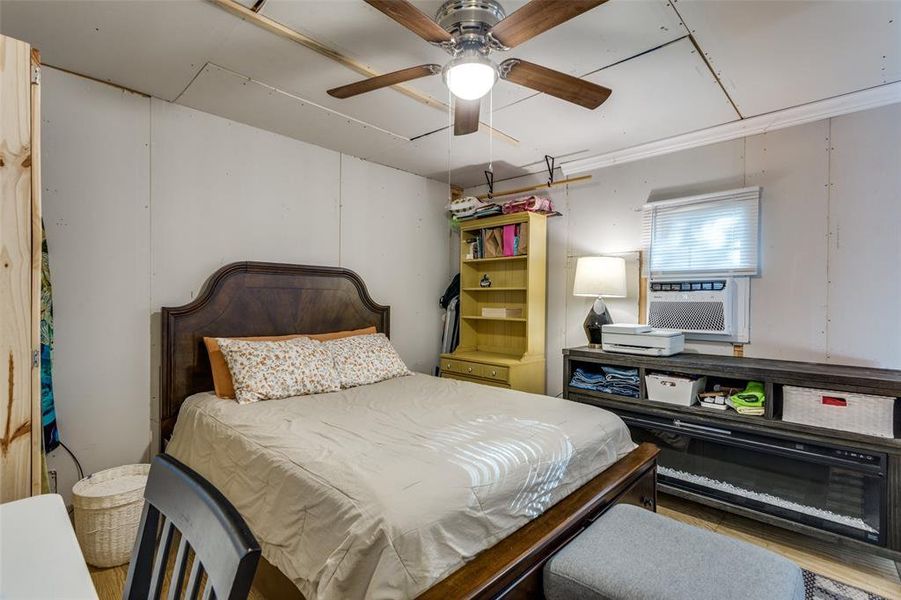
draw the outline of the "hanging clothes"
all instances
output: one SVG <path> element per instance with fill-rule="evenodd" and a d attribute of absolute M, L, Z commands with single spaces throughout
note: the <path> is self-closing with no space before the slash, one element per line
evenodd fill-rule
<path fill-rule="evenodd" d="M 42 255 L 41 280 L 40 335 L 41 369 L 40 377 L 41 385 L 41 398 L 43 441 L 44 452 L 48 453 L 57 447 L 60 441 L 56 418 L 52 378 L 53 317 L 52 296 L 48 247 L 44 228 L 42 222 Z"/>
<path fill-rule="evenodd" d="M 445 310 L 441 352 L 444 353 L 449 353 L 455 350 L 459 342 L 459 314 L 458 310 L 460 290 L 460 276 L 458 272 L 454 277 L 444 294 L 439 301 L 440 306 Z"/>

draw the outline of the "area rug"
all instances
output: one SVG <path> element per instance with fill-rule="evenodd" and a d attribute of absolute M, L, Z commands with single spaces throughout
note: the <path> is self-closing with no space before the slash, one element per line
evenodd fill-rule
<path fill-rule="evenodd" d="M 802 569 L 805 588 L 805 600 L 888 600 L 883 597 L 837 581 L 828 577 L 806 570 Z"/>

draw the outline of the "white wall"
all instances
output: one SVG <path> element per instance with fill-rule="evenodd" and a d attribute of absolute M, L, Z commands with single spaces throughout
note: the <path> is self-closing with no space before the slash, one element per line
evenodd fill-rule
<path fill-rule="evenodd" d="M 43 217 L 50 255 L 55 327 L 53 366 L 57 418 L 63 443 L 73 450 L 88 473 L 102 468 L 142 461 L 150 440 L 150 345 L 149 341 L 150 289 L 150 176 L 148 168 L 150 155 L 149 103 L 146 98 L 46 68 L 42 70 L 42 157 Z M 76 479 L 72 465 L 60 448 L 48 456 L 49 469 L 57 469 L 61 491 L 67 492 Z"/>
<path fill-rule="evenodd" d="M 392 305 L 392 339 L 409 367 L 429 373 L 436 363 L 440 341 L 440 312 L 437 301 L 448 283 L 448 227 L 443 215 L 446 185 L 213 116 L 47 68 L 43 78 L 43 204 L 52 272 L 56 324 L 54 382 L 61 438 L 76 453 L 88 473 L 112 466 L 145 460 L 151 445 L 151 426 L 157 419 L 160 307 L 183 305 L 196 295 L 207 276 L 224 264 L 242 259 L 343 266 L 360 273 L 377 303 Z M 68 493 L 76 474 L 64 452 L 57 449 L 47 461 L 58 471 L 61 491 Z"/>
<path fill-rule="evenodd" d="M 639 250 L 641 242 L 641 206 L 647 201 L 753 185 L 762 185 L 762 276 L 751 281 L 751 343 L 744 347 L 748 356 L 901 368 L 901 234 L 901 105 L 894 105 L 769 133 L 597 170 L 590 182 L 553 190 L 553 198 L 565 216 L 549 220 L 548 313 L 547 363 L 549 395 L 562 391 L 562 348 L 586 343 L 581 324 L 589 304 L 570 295 L 572 256 Z M 732 347 L 722 344 L 693 344 L 695 351 L 727 353 Z M 609 302 L 625 316 L 635 305 L 635 298 Z M 524 185 L 528 178 L 498 184 L 499 189 Z M 482 187 L 466 193 L 482 193 Z"/>

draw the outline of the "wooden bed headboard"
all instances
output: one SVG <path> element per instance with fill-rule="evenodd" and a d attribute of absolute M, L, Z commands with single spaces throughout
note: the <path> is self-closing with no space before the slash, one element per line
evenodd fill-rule
<path fill-rule="evenodd" d="M 209 360 L 203 340 L 204 336 L 233 337 L 283 335 L 298 333 L 323 333 L 375 326 L 378 331 L 389 335 L 390 307 L 377 304 L 372 300 L 362 279 L 352 271 L 341 268 L 258 262 L 239 262 L 224 266 L 210 276 L 195 300 L 181 307 L 162 307 L 161 312 L 161 346 L 160 419 L 161 437 L 164 441 L 170 436 L 181 404 L 189 395 L 213 389 Z"/>

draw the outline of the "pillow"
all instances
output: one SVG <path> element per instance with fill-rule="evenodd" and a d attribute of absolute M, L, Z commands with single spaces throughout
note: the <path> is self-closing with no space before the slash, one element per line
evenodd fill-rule
<path fill-rule="evenodd" d="M 265 400 L 336 391 L 340 389 L 340 380 L 330 355 L 321 342 L 305 337 L 298 337 L 290 340 L 276 341 L 252 341 L 218 338 L 217 342 L 232 375 L 238 404 L 244 404 Z"/>
<path fill-rule="evenodd" d="M 378 382 L 388 379 L 412 374 L 384 334 L 379 334 L 361 335 L 324 342 L 323 345 L 333 357 L 335 369 L 338 373 L 342 389 Z"/>
<path fill-rule="evenodd" d="M 204 337 L 204 342 L 208 352 L 212 374 L 215 393 L 219 398 L 235 399 L 235 391 L 232 377 L 225 359 L 220 350 L 216 337 Z M 249 341 L 281 341 L 295 339 L 299 337 L 307 337 L 320 341 L 324 341 L 357 335 L 376 334 L 376 328 L 372 326 L 362 329 L 343 331 L 320 334 L 294 334 L 282 336 L 245 337 L 237 338 L 226 338 Z"/>

